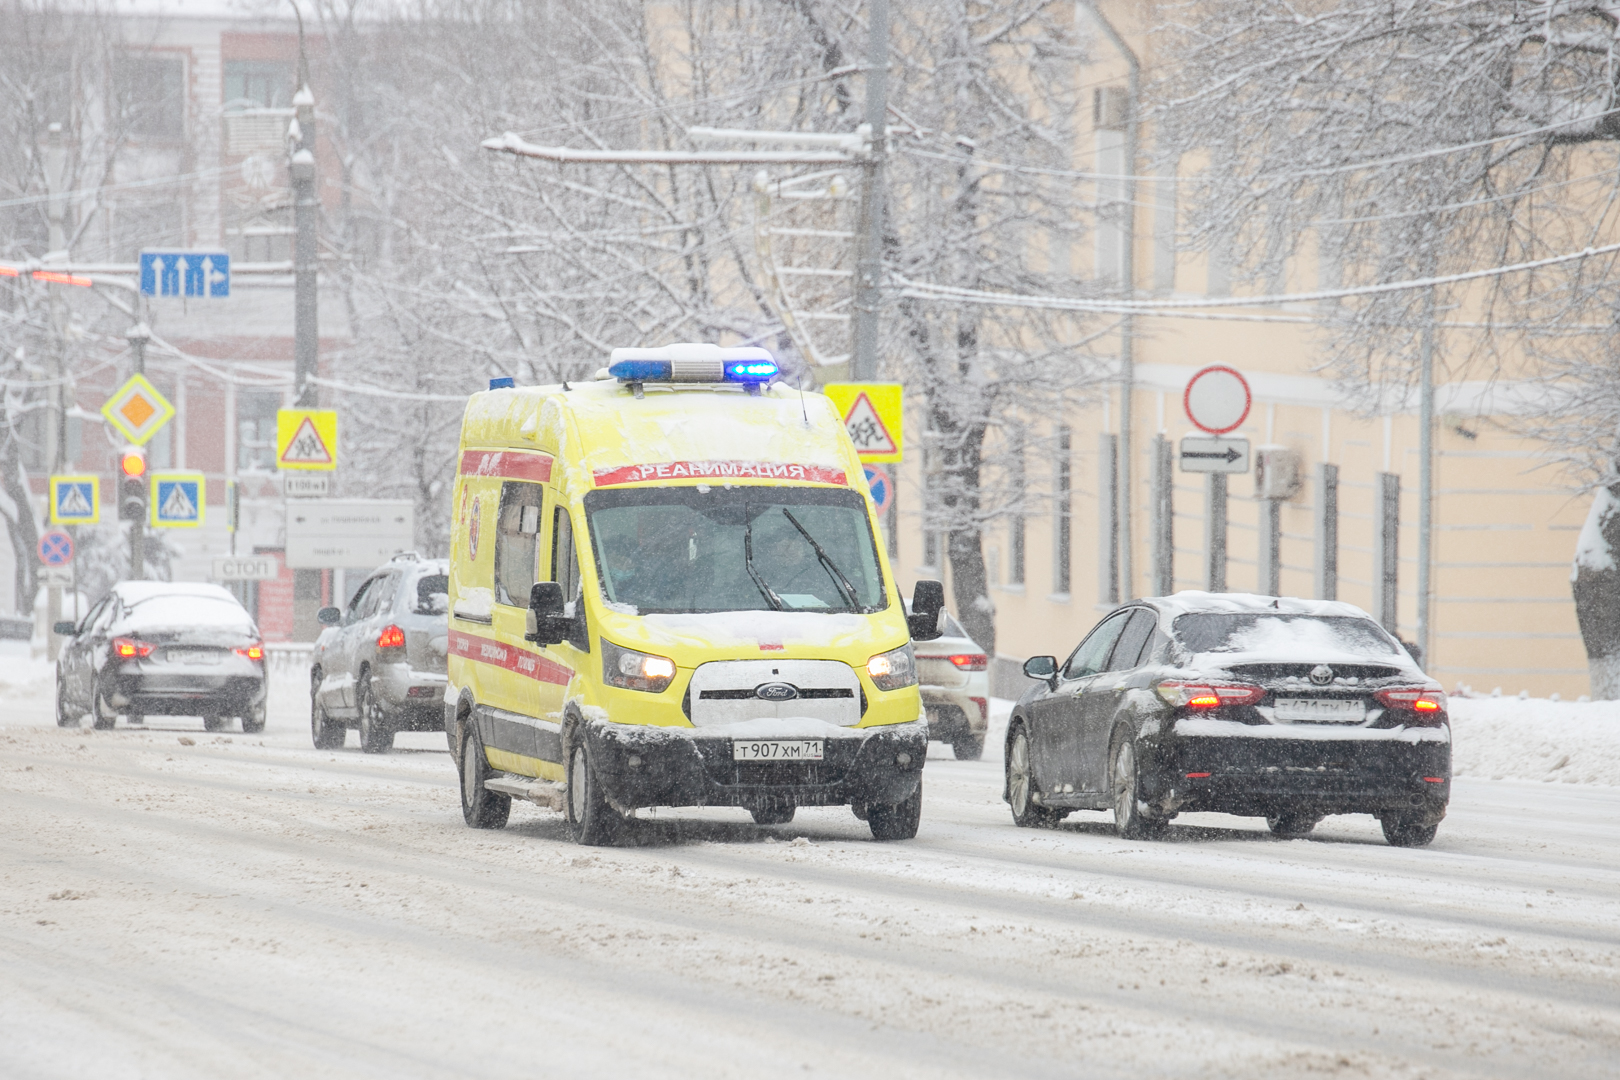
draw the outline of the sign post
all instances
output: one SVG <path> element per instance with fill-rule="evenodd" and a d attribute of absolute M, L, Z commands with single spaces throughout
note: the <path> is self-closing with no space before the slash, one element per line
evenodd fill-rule
<path fill-rule="evenodd" d="M 1195 373 L 1184 390 L 1184 409 L 1189 420 L 1207 435 L 1183 437 L 1180 446 L 1180 466 L 1183 472 L 1206 473 L 1205 546 L 1206 589 L 1211 592 L 1227 591 L 1228 535 L 1228 504 L 1227 475 L 1249 471 L 1249 444 L 1247 439 L 1222 437 L 1244 424 L 1252 406 L 1252 394 L 1246 379 L 1235 368 L 1214 364 Z"/>

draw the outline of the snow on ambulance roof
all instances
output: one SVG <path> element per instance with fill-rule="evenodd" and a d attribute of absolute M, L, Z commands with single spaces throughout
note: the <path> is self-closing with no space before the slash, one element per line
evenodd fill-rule
<path fill-rule="evenodd" d="M 484 391 L 471 396 L 464 421 L 465 446 L 510 446 L 524 442 L 561 451 L 564 467 L 586 471 L 595 487 L 653 480 L 755 479 L 847 485 L 856 461 L 848 448 L 840 414 L 826 396 L 777 384 L 752 394 L 736 384 L 645 385 L 642 398 L 618 381 L 602 380 L 572 384 L 568 390 L 550 386 Z"/>

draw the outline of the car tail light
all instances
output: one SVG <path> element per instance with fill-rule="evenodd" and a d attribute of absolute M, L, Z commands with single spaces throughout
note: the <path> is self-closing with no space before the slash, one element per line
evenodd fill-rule
<path fill-rule="evenodd" d="M 1446 696 L 1443 691 L 1430 690 L 1421 688 L 1389 688 L 1376 691 L 1373 698 L 1387 708 L 1413 711 L 1422 714 L 1434 716 L 1444 712 L 1446 707 Z"/>
<path fill-rule="evenodd" d="M 257 642 L 244 647 L 238 647 L 233 650 L 235 654 L 244 658 L 257 662 L 263 660 L 264 654 L 262 644 Z"/>
<path fill-rule="evenodd" d="M 377 648 L 382 649 L 404 649 L 406 642 L 405 635 L 402 629 L 396 625 L 390 624 L 381 631 L 377 640 Z"/>
<path fill-rule="evenodd" d="M 1261 701 L 1265 693 L 1264 689 L 1254 685 L 1222 683 L 1198 683 L 1175 680 L 1166 680 L 1157 684 L 1155 688 L 1161 698 L 1171 705 L 1196 709 L 1207 709 L 1225 706 L 1253 705 Z"/>
<path fill-rule="evenodd" d="M 981 721 L 987 721 L 988 709 L 988 701 L 986 698 L 972 697 L 969 699 L 976 704 L 980 713 Z"/>
<path fill-rule="evenodd" d="M 988 659 L 985 654 L 956 654 L 949 656 L 950 662 L 959 669 L 966 671 L 983 671 L 987 669 Z"/>
<path fill-rule="evenodd" d="M 153 651 L 154 645 L 137 639 L 118 637 L 111 642 L 111 648 L 115 656 L 122 659 L 131 659 L 148 657 Z"/>

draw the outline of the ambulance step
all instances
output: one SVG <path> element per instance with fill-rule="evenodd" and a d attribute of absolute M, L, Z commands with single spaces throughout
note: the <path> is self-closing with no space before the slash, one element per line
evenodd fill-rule
<path fill-rule="evenodd" d="M 485 787 L 489 790 L 521 798 L 557 811 L 564 810 L 566 797 L 566 785 L 559 782 L 507 774 L 500 774 L 485 781 Z"/>

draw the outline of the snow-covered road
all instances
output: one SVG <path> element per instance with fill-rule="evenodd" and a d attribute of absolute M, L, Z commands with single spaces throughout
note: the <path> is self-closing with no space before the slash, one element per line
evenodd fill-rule
<path fill-rule="evenodd" d="M 687 812 L 646 823 L 634 848 L 582 849 L 567 843 L 559 816 L 519 804 L 505 832 L 476 832 L 463 826 L 443 737 L 411 734 L 387 757 L 312 750 L 296 698 L 283 694 L 265 736 L 204 735 L 193 721 L 105 733 L 56 730 L 45 698 L 6 704 L 0 749 L 0 1077 L 864 1076 L 1337 1076 L 1612 1077 L 1620 1072 L 1620 788 L 1463 779 L 1435 845 L 1419 851 L 1387 848 L 1372 819 L 1329 819 L 1309 841 L 1273 841 L 1259 822 L 1208 815 L 1179 819 L 1164 843 L 1121 842 L 1095 813 L 1048 831 L 1015 830 L 1000 798 L 999 762 L 929 761 L 922 832 L 914 843 L 877 844 L 847 810 L 808 810 L 793 825 L 760 829 L 729 811 Z"/>

